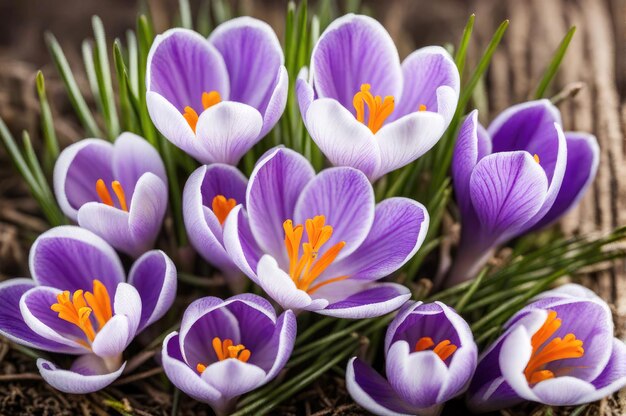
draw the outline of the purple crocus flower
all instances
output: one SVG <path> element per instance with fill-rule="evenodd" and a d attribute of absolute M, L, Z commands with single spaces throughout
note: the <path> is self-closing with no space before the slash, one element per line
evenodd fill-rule
<path fill-rule="evenodd" d="M 223 300 L 213 297 L 205 297 L 194 302 L 188 307 L 183 316 L 180 331 L 171 333 L 164 341 L 162 351 L 163 367 L 167 376 L 176 387 L 195 399 L 209 404 L 219 416 L 233 411 L 238 396 L 257 388 L 273 379 L 283 368 L 292 352 L 297 331 L 295 316 L 292 311 L 286 311 L 277 318 L 274 309 L 267 300 L 253 294 L 242 294 Z"/>
<path fill-rule="evenodd" d="M 167 208 L 168 195 L 167 188 L 167 178 L 164 165 L 157 151 L 145 139 L 128 132 L 120 135 L 114 143 L 99 139 L 83 139 L 69 146 L 62 151 L 54 167 L 54 187 L 57 200 L 64 214 L 82 227 L 90 230 L 104 239 L 115 248 L 132 256 L 137 257 L 152 248 L 160 230 Z"/>
<path fill-rule="evenodd" d="M 329 168 L 316 175 L 310 163 L 300 154 L 284 148 L 271 149 L 258 163 L 251 175 L 246 192 L 246 212 L 240 204 L 232 210 L 226 220 L 224 228 L 224 244 L 232 259 L 248 277 L 264 289 L 266 293 L 285 309 L 316 311 L 321 314 L 349 318 L 362 318 L 382 315 L 398 308 L 411 296 L 407 287 L 393 283 L 375 283 L 380 279 L 394 272 L 413 256 L 424 240 L 429 220 L 427 211 L 421 204 L 406 198 L 391 198 L 376 204 L 371 184 L 361 171 L 347 167 Z"/>
<path fill-rule="evenodd" d="M 547 100 L 539 100 L 516 105 L 506 110 L 497 117 L 486 130 L 478 123 L 476 109 L 467 117 L 460 130 L 454 154 L 452 169 L 456 197 L 461 213 L 462 235 L 454 266 L 450 274 L 451 284 L 473 277 L 497 246 L 530 230 L 552 223 L 578 202 L 594 178 L 598 166 L 599 152 L 596 138 L 589 134 L 574 132 L 563 133 L 559 111 Z"/>
<path fill-rule="evenodd" d="M 450 55 L 441 47 L 431 46 L 414 51 L 401 64 L 397 50 L 389 34 L 379 22 L 367 16 L 349 14 L 332 22 L 319 39 L 312 52 L 309 81 L 307 70 L 302 71 L 297 81 L 297 93 L 300 109 L 309 133 L 330 162 L 337 166 L 350 166 L 362 170 L 372 181 L 415 160 L 432 148 L 441 137 L 451 120 L 458 102 L 460 83 L 458 70 Z"/>
<path fill-rule="evenodd" d="M 406 304 L 387 329 L 385 341 L 386 379 L 356 356 L 348 362 L 346 377 L 346 386 L 351 396 L 358 404 L 374 414 L 390 416 L 411 415 L 429 416 L 439 414 L 445 402 L 465 391 L 474 373 L 477 360 L 477 348 L 468 324 L 452 309 L 440 302 L 424 304 L 420 301 Z"/>
<path fill-rule="evenodd" d="M 207 261 L 220 269 L 234 292 L 240 292 L 245 284 L 245 278 L 241 271 L 231 259 L 224 246 L 223 239 L 223 228 L 225 220 L 232 209 L 239 203 L 245 203 L 245 195 L 248 180 L 239 170 L 232 166 L 221 164 L 214 164 L 209 166 L 202 166 L 192 173 L 185 186 L 183 194 L 183 214 L 187 233 L 191 243 L 201 256 Z"/>
<path fill-rule="evenodd" d="M 184 29 L 171 29 L 156 37 L 148 56 L 146 80 L 148 109 L 153 122 L 157 128 L 167 139 L 200 162 L 206 164 L 218 162 L 236 165 L 242 156 L 256 143 L 271 130 L 281 116 L 286 104 L 288 84 L 288 78 L 281 46 L 271 27 L 262 21 L 248 17 L 240 17 L 226 22 L 218 26 L 207 40 L 198 33 Z"/>
<path fill-rule="evenodd" d="M 504 408 L 526 401 L 532 401 L 554 406 L 568 406 L 596 401 L 626 386 L 626 344 L 613 336 L 613 324 L 611 312 L 608 305 L 591 291 L 578 285 L 571 285 L 547 292 L 513 316 L 505 325 L 504 332 L 482 355 L 468 393 L 468 403 L 478 413 Z"/>
<path fill-rule="evenodd" d="M 36 360 L 41 376 L 53 387 L 67 393 L 84 394 L 102 389 L 119 377 L 127 364 L 122 361 L 122 353 L 138 333 L 164 315 L 172 304 L 176 291 L 176 270 L 174 264 L 162 251 L 154 250 L 143 254 L 133 265 L 127 279 L 121 262 L 115 251 L 102 239 L 88 230 L 74 226 L 62 226 L 51 229 L 39 236 L 31 248 L 29 262 L 32 279 L 11 279 L 0 283 L 0 334 L 19 344 L 50 352 L 72 354 L 78 356 L 68 371 L 43 358 Z"/>

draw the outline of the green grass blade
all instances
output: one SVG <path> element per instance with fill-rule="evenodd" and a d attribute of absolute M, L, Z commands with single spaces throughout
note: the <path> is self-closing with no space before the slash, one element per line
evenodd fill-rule
<path fill-rule="evenodd" d="M 179 0 L 179 7 L 181 26 L 185 28 L 193 30 L 193 24 L 190 5 L 188 0 Z"/>
<path fill-rule="evenodd" d="M 96 137 L 102 137 L 102 133 L 89 109 L 73 75 L 72 71 L 61 47 L 55 37 L 50 33 L 46 33 L 46 41 L 58 71 L 64 83 L 72 105 L 81 123 L 89 136 Z"/>
<path fill-rule="evenodd" d="M 112 140 L 116 138 L 120 133 L 120 129 L 112 83 L 111 70 L 108 56 L 105 31 L 101 19 L 97 16 L 92 16 L 92 23 L 95 39 L 94 62 L 95 70 L 97 77 L 100 96 L 102 104 L 103 115 L 107 129 L 108 137 Z"/>
<path fill-rule="evenodd" d="M 122 128 L 126 131 L 131 131 L 138 134 L 137 125 L 137 121 L 135 117 L 135 113 L 131 105 L 130 98 L 132 94 L 129 84 L 128 71 L 124 63 L 122 48 L 120 41 L 116 39 L 113 46 L 113 59 L 116 72 L 116 76 L 118 83 L 120 110 L 122 118 Z"/>
<path fill-rule="evenodd" d="M 45 80 L 42 72 L 38 71 L 36 78 L 36 87 L 41 109 L 41 116 L 42 132 L 46 151 L 44 155 L 44 164 L 45 170 L 48 175 L 51 175 L 54 165 L 59 154 L 59 145 L 54 126 L 53 118 L 50 106 L 47 97 L 45 86 Z"/>
<path fill-rule="evenodd" d="M 208 36 L 211 32 L 213 27 L 211 21 L 211 9 L 209 0 L 205 0 L 200 3 L 197 16 L 196 23 L 197 31 L 204 36 Z"/>
<path fill-rule="evenodd" d="M 154 33 L 148 18 L 144 15 L 140 15 L 137 22 L 137 30 L 139 59 L 139 93 L 137 98 L 139 103 L 139 119 L 143 135 L 154 147 L 158 149 L 157 134 L 148 112 L 146 101 L 146 86 L 145 81 L 147 61 L 147 57 L 154 38 Z"/>
<path fill-rule="evenodd" d="M 534 95 L 535 99 L 543 98 L 548 87 L 556 74 L 567 51 L 569 45 L 576 31 L 576 27 L 572 26 L 568 31 L 556 50 L 550 63 L 546 69 L 541 80 L 538 85 Z"/>
<path fill-rule="evenodd" d="M 461 79 L 463 79 L 463 74 L 465 66 L 466 58 L 467 51 L 473 30 L 475 19 L 475 14 L 471 14 L 469 18 L 463 32 L 462 38 L 456 53 L 455 60 L 456 65 L 458 69 Z"/>
<path fill-rule="evenodd" d="M 128 62 L 129 84 L 131 92 L 137 97 L 139 89 L 138 82 L 139 84 L 138 67 L 138 49 L 137 40 L 135 34 L 131 29 L 126 32 L 127 37 L 128 57 Z"/>
<path fill-rule="evenodd" d="M 96 72 L 94 64 L 94 60 L 92 46 L 89 40 L 84 40 L 82 43 L 81 50 L 88 82 L 90 87 L 91 92 L 98 109 L 102 114 L 103 108 L 102 101 L 100 96 Z"/>

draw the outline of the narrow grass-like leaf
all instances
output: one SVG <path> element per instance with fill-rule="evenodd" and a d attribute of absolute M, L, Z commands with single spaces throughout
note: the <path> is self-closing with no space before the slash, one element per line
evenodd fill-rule
<path fill-rule="evenodd" d="M 128 73 L 124 61 L 120 41 L 116 39 L 113 46 L 113 59 L 116 72 L 116 76 L 118 84 L 120 111 L 122 118 L 122 126 L 123 130 L 138 133 L 137 126 L 137 121 L 130 101 L 131 99 L 132 91 L 130 90 Z"/>
<path fill-rule="evenodd" d="M 475 20 L 475 14 L 471 14 L 469 18 L 464 29 L 460 43 L 455 56 L 455 62 L 462 80 L 465 66 L 467 51 L 471 37 Z"/>
<path fill-rule="evenodd" d="M 230 3 L 224 0 L 211 0 L 212 9 L 212 13 L 215 19 L 217 24 L 220 24 L 228 20 L 232 17 L 232 12 L 230 7 Z"/>
<path fill-rule="evenodd" d="M 96 137 L 102 137 L 102 134 L 94 118 L 89 109 L 73 75 L 72 71 L 63 52 L 61 47 L 55 37 L 50 33 L 46 33 L 46 41 L 58 71 L 64 83 L 72 105 L 81 123 L 89 136 Z"/>
<path fill-rule="evenodd" d="M 154 38 L 154 34 L 150 23 L 148 19 L 145 15 L 140 15 L 137 22 L 137 30 L 139 58 L 138 76 L 140 81 L 138 85 L 139 89 L 138 99 L 139 107 L 139 119 L 143 135 L 154 147 L 158 149 L 157 134 L 148 112 L 146 101 L 146 86 L 145 81 L 147 61 L 147 57 Z"/>
<path fill-rule="evenodd" d="M 82 56 L 85 67 L 85 71 L 91 92 L 99 112 L 103 114 L 103 106 L 99 91 L 98 82 L 95 68 L 94 64 L 94 60 L 92 46 L 90 40 L 85 39 L 82 43 L 81 48 Z"/>
<path fill-rule="evenodd" d="M 137 40 L 134 31 L 128 30 L 126 33 L 127 40 L 128 58 L 128 62 L 129 84 L 131 91 L 137 97 L 139 88 L 138 85 L 139 81 L 138 70 L 138 49 Z"/>
<path fill-rule="evenodd" d="M 455 308 L 460 314 L 481 285 L 483 280 L 487 274 L 489 269 L 485 266 L 478 275 L 473 281 L 472 284 L 460 300 L 456 303 Z"/>
<path fill-rule="evenodd" d="M 59 154 L 59 145 L 54 126 L 54 122 L 51 110 L 46 93 L 44 76 L 42 72 L 38 71 L 36 78 L 36 88 L 40 104 L 42 129 L 44 144 L 46 151 L 43 158 L 45 171 L 48 175 L 52 175 L 52 170 Z"/>
<path fill-rule="evenodd" d="M 210 0 L 205 0 L 200 3 L 198 11 L 196 22 L 197 31 L 204 36 L 208 36 L 212 30 Z"/>
<path fill-rule="evenodd" d="M 569 45 L 576 31 L 576 27 L 572 26 L 568 31 L 555 52 L 551 61 L 543 75 L 535 91 L 534 98 L 537 99 L 543 98 L 548 87 L 556 74 L 567 51 Z"/>
<path fill-rule="evenodd" d="M 97 76 L 99 91 L 102 103 L 103 115 L 107 129 L 108 137 L 112 140 L 116 138 L 120 133 L 120 129 L 115 102 L 115 98 L 112 85 L 111 71 L 108 56 L 105 31 L 101 19 L 97 16 L 92 16 L 92 23 L 95 39 L 94 62 L 95 71 Z"/>
<path fill-rule="evenodd" d="M 193 24 L 190 5 L 188 0 L 179 0 L 179 8 L 181 24 L 182 27 L 193 30 Z"/>

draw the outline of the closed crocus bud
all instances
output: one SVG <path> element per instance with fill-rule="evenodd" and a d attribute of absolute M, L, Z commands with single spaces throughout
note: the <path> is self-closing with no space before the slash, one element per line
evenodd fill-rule
<path fill-rule="evenodd" d="M 543 294 L 512 317 L 505 326 L 505 331 L 482 355 L 468 393 L 468 403 L 475 412 L 485 412 L 509 407 L 527 400 L 554 406 L 576 405 L 596 401 L 626 386 L 626 345 L 618 339 L 614 338 L 612 316 L 608 305 L 591 291 L 578 285 L 571 284 Z"/>
<path fill-rule="evenodd" d="M 439 414 L 445 402 L 465 391 L 474 373 L 477 360 L 477 348 L 468 324 L 452 309 L 440 302 L 428 304 L 418 302 L 405 305 L 390 325 L 385 338 L 386 379 L 367 364 L 355 356 L 348 364 L 346 375 L 347 389 L 354 400 L 363 407 L 374 414 L 394 416 L 405 415 L 418 415 L 427 416 Z"/>
<path fill-rule="evenodd" d="M 116 249 L 137 258 L 152 248 L 161 228 L 168 204 L 167 179 L 164 165 L 157 150 L 141 137 L 127 132 L 120 135 L 113 143 L 100 139 L 84 139 L 73 144 L 62 151 L 54 167 L 54 187 L 57 200 L 64 214 L 84 228 L 88 229 L 101 237 Z"/>
<path fill-rule="evenodd" d="M 218 415 L 227 415 L 234 409 L 237 397 L 261 386 L 273 379 L 283 368 L 292 352 L 297 331 L 295 316 L 292 311 L 287 311 L 277 317 L 273 308 L 267 300 L 253 294 L 242 294 L 224 300 L 214 297 L 206 297 L 193 302 L 184 313 L 179 333 L 174 331 L 164 340 L 162 352 L 163 366 L 165 373 L 175 386 L 196 400 L 209 404 Z"/>
<path fill-rule="evenodd" d="M 476 110 L 469 114 L 461 127 L 455 148 L 452 166 L 454 190 L 461 215 L 462 233 L 461 240 L 447 284 L 452 285 L 475 276 L 497 247 L 526 232 L 552 223 L 565 213 L 579 201 L 594 178 L 598 167 L 599 151 L 595 137 L 587 133 L 563 132 L 559 111 L 547 99 L 518 104 L 506 110 L 494 119 L 487 130 L 478 123 Z"/>

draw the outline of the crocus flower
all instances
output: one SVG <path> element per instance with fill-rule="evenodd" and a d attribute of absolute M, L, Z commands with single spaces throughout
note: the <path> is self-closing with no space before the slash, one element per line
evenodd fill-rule
<path fill-rule="evenodd" d="M 155 126 L 167 139 L 200 162 L 206 164 L 218 162 L 236 165 L 242 156 L 276 124 L 286 106 L 288 79 L 281 46 L 271 27 L 262 21 L 248 17 L 240 17 L 221 24 L 212 33 L 208 40 L 196 32 L 184 29 L 171 29 L 156 37 L 148 56 L 146 77 L 148 110 Z"/>
<path fill-rule="evenodd" d="M 599 152 L 596 138 L 589 134 L 574 132 L 562 133 L 560 113 L 547 99 L 515 105 L 497 116 L 486 131 L 477 121 L 477 110 L 471 113 L 461 127 L 453 158 L 452 169 L 456 198 L 461 213 L 462 233 L 461 241 L 450 277 L 452 283 L 471 278 L 491 255 L 494 248 L 503 243 L 532 229 L 552 223 L 578 202 L 593 179 L 598 166 Z"/>
<path fill-rule="evenodd" d="M 245 277 L 226 252 L 223 241 L 223 227 L 228 214 L 237 203 L 244 203 L 247 183 L 247 178 L 238 170 L 230 165 L 218 164 L 207 166 L 202 166 L 192 173 L 185 186 L 183 194 L 183 216 L 188 236 L 191 243 L 200 255 L 207 261 L 221 270 L 234 292 L 240 292 L 245 282 Z"/>
<path fill-rule="evenodd" d="M 286 311 L 277 318 L 274 310 L 268 301 L 256 295 L 242 294 L 223 300 L 213 297 L 206 297 L 193 302 L 184 313 L 179 333 L 174 331 L 164 340 L 162 352 L 163 367 L 167 376 L 175 386 L 196 400 L 209 404 L 218 415 L 229 414 L 234 408 L 237 397 L 259 387 L 274 378 L 283 368 L 292 352 L 296 335 L 296 319 L 292 311 Z"/>
<path fill-rule="evenodd" d="M 367 16 L 349 14 L 332 22 L 320 37 L 312 52 L 310 76 L 305 68 L 297 79 L 297 94 L 301 113 L 309 133 L 326 157 L 336 166 L 350 166 L 362 170 L 372 181 L 415 160 L 432 148 L 440 138 L 450 122 L 458 103 L 460 82 L 457 67 L 448 53 L 441 47 L 431 46 L 414 51 L 401 63 L 395 46 L 389 34 L 379 22 Z"/>
<path fill-rule="evenodd" d="M 69 146 L 61 152 L 54 169 L 54 187 L 57 200 L 64 214 L 82 227 L 90 230 L 104 239 L 115 248 L 132 256 L 137 257 L 152 248 L 161 228 L 167 207 L 167 178 L 164 165 L 157 151 L 145 139 L 128 132 L 120 135 L 114 143 L 99 139 L 83 139 Z"/>
<path fill-rule="evenodd" d="M 122 361 L 122 353 L 138 333 L 164 315 L 174 300 L 176 289 L 176 270 L 174 264 L 163 252 L 155 250 L 145 253 L 133 265 L 127 279 L 121 262 L 115 251 L 102 239 L 88 230 L 74 226 L 62 226 L 51 229 L 39 236 L 31 248 L 29 262 L 32 279 L 11 279 L 0 283 L 0 334 L 19 344 L 50 352 L 78 355 L 68 371 L 43 358 L 36 360 L 41 376 L 53 387 L 67 393 L 84 394 L 102 389 L 119 377 L 127 364 Z"/>
<path fill-rule="evenodd" d="M 429 219 L 426 209 L 420 204 L 407 198 L 393 198 L 385 200 L 376 205 L 371 184 L 361 171 L 347 167 L 327 169 L 316 175 L 310 163 L 300 154 L 284 148 L 275 148 L 258 162 L 250 177 L 246 193 L 246 211 L 239 204 L 229 213 L 224 226 L 224 244 L 232 259 L 248 277 L 264 289 L 266 293 L 285 309 L 306 310 L 337 317 L 358 318 L 378 316 L 397 309 L 411 296 L 407 287 L 393 283 L 376 283 L 376 281 L 393 273 L 414 255 L 425 238 Z"/>
<path fill-rule="evenodd" d="M 607 304 L 589 290 L 576 285 L 569 285 L 564 288 L 547 292 L 513 316 L 504 327 L 505 332 L 481 355 L 476 373 L 468 392 L 468 403 L 476 411 L 485 412 L 515 405 L 523 401 L 532 401 L 554 406 L 578 405 L 598 400 L 626 386 L 626 344 L 613 336 L 613 324 L 611 312 Z"/>
<path fill-rule="evenodd" d="M 477 356 L 477 348 L 468 324 L 454 310 L 439 302 L 428 304 L 418 302 L 406 304 L 387 329 L 385 341 L 386 378 L 356 356 L 348 362 L 346 374 L 346 384 L 349 393 L 358 404 L 374 414 L 390 416 L 411 415 L 429 416 L 439 414 L 445 402 L 465 391 L 476 368 Z"/>

